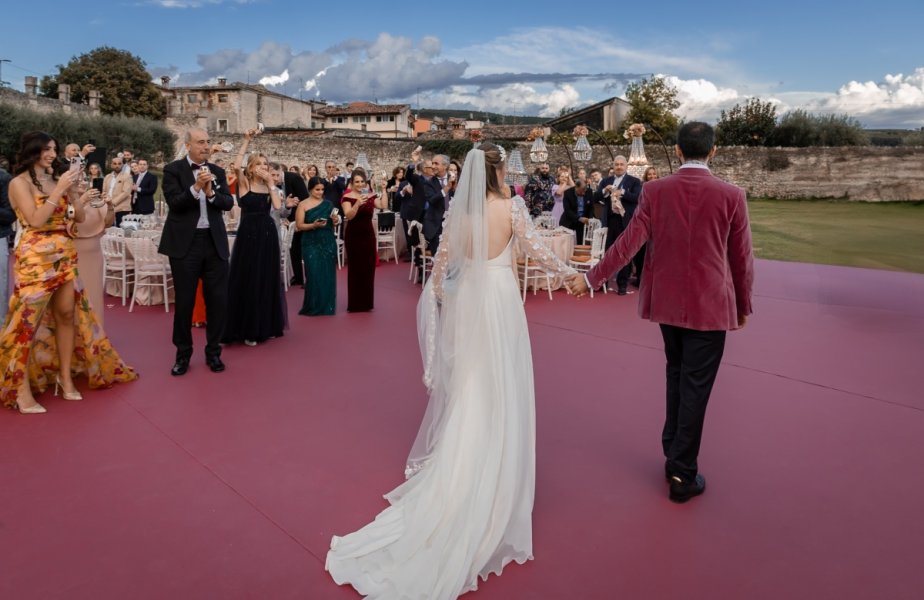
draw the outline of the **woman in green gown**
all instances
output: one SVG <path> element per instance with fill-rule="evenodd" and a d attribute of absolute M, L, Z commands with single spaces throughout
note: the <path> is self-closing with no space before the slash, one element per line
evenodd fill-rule
<path fill-rule="evenodd" d="M 309 316 L 330 315 L 335 314 L 337 246 L 334 229 L 341 219 L 330 202 L 324 199 L 324 182 L 318 177 L 312 177 L 308 183 L 309 197 L 299 203 L 296 213 L 296 228 L 303 232 L 301 238 L 302 251 L 305 267 L 305 292 L 303 305 L 298 314 Z"/>

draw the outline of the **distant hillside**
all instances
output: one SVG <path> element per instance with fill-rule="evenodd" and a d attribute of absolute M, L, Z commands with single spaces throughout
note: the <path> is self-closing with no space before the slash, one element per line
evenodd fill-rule
<path fill-rule="evenodd" d="M 924 145 L 924 127 L 918 130 L 896 129 L 866 129 L 865 132 L 869 139 L 871 145 L 884 146 L 917 146 Z"/>
<path fill-rule="evenodd" d="M 503 115 L 498 113 L 447 109 L 432 109 L 424 108 L 417 111 L 411 111 L 419 117 L 424 118 L 440 117 L 444 119 L 453 118 L 471 119 L 484 121 L 494 124 L 535 124 L 544 123 L 548 118 L 531 116 L 519 116 Z"/>

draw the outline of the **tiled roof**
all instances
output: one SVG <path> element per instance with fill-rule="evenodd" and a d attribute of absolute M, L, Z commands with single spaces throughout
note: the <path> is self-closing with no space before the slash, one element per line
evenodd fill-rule
<path fill-rule="evenodd" d="M 498 139 L 513 140 L 525 140 L 533 128 L 538 126 L 534 124 L 496 125 L 491 124 L 480 128 L 486 140 Z M 444 139 L 467 139 L 469 130 L 455 132 L 452 130 L 440 130 L 421 134 L 418 138 L 435 140 Z"/>
<path fill-rule="evenodd" d="M 410 108 L 408 104 L 396 104 L 392 105 L 376 104 L 368 102 L 352 102 L 345 106 L 328 106 L 317 110 L 318 113 L 327 116 L 343 116 L 362 115 L 385 114 L 397 114 Z"/>

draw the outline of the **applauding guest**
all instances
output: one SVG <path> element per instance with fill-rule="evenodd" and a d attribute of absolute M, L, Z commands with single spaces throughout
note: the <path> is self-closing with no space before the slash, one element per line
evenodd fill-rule
<path fill-rule="evenodd" d="M 210 149 L 208 133 L 203 129 L 188 130 L 184 139 L 188 156 L 168 164 L 164 169 L 163 190 L 165 199 L 169 208 L 158 252 L 169 256 L 175 288 L 175 308 L 173 330 L 173 342 L 176 347 L 176 361 L 171 371 L 176 377 L 187 372 L 193 349 L 191 330 L 192 316 L 198 280 L 202 278 L 206 310 L 206 361 L 212 372 L 222 372 L 226 368 L 221 359 L 221 339 L 226 316 L 229 248 L 223 213 L 233 207 L 234 201 L 227 186 L 225 173 L 220 167 L 208 164 Z"/>
<path fill-rule="evenodd" d="M 282 336 L 286 323 L 286 308 L 280 269 L 280 246 L 277 227 L 269 213 L 273 210 L 279 211 L 282 205 L 281 193 L 275 184 L 273 174 L 264 155 L 256 152 L 250 156 L 246 169 L 238 172 L 241 215 L 230 263 L 228 294 L 228 316 L 224 331 L 223 342 L 228 343 L 239 341 L 251 346 L 270 338 Z M 242 164 L 250 141 L 259 131 L 252 128 L 246 133 L 235 164 Z"/>
<path fill-rule="evenodd" d="M 348 221 L 344 237 L 344 241 L 348 266 L 348 312 L 360 312 L 371 311 L 374 307 L 374 282 L 376 262 L 376 235 L 372 225 L 372 216 L 375 208 L 387 208 L 387 200 L 372 193 L 364 170 L 358 167 L 353 172 L 349 188 L 342 198 L 341 203 L 345 217 Z"/>

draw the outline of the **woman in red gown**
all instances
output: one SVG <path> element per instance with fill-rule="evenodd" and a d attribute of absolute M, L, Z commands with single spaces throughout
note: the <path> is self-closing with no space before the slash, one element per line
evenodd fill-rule
<path fill-rule="evenodd" d="M 349 187 L 340 200 L 344 216 L 348 221 L 344 236 L 344 242 L 348 267 L 348 312 L 360 312 L 371 311 L 374 307 L 374 281 L 377 253 L 376 235 L 371 221 L 375 208 L 387 208 L 387 200 L 372 193 L 364 169 L 357 168 L 352 173 Z"/>

